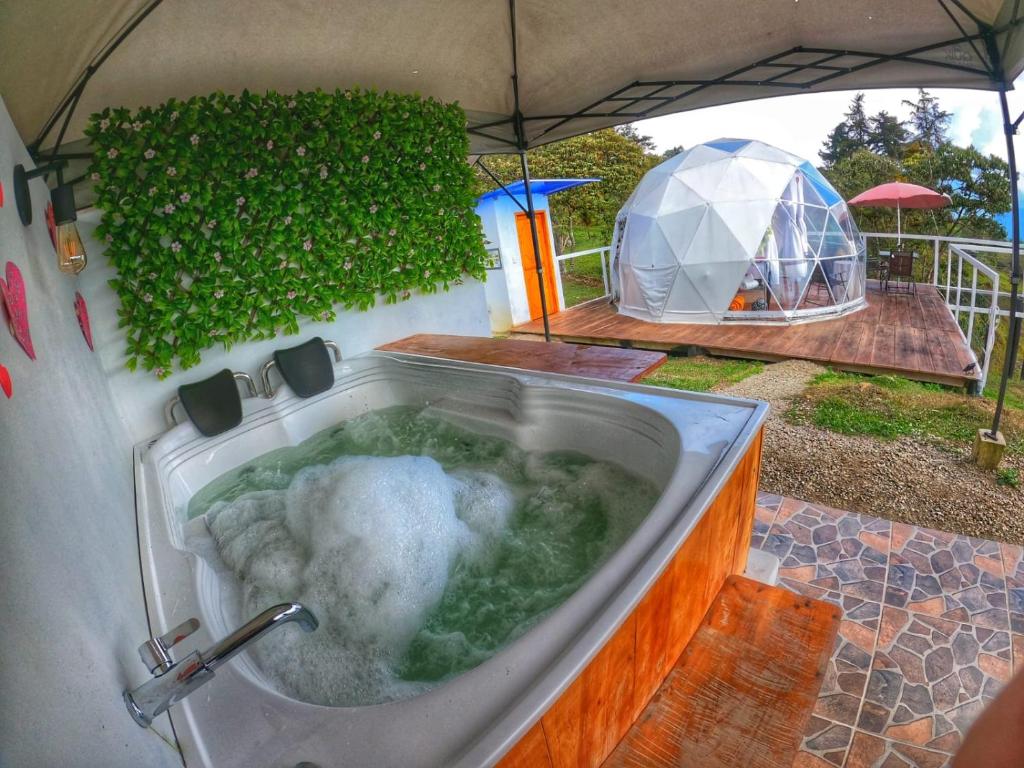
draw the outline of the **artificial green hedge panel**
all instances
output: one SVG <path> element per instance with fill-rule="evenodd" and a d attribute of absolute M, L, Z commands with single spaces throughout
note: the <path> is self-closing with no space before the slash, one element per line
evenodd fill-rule
<path fill-rule="evenodd" d="M 337 307 L 368 309 L 381 294 L 388 303 L 409 298 L 413 290 L 428 292 L 460 282 L 465 273 L 482 279 L 486 259 L 475 202 L 464 115 L 460 107 L 413 96 L 357 90 L 331 93 L 211 95 L 139 110 L 109 109 L 92 116 L 87 132 L 96 148 L 91 170 L 103 218 L 97 235 L 105 240 L 118 276 L 111 283 L 121 299 L 120 320 L 128 335 L 127 367 L 153 370 L 160 378 L 198 363 L 203 349 L 298 331 L 300 319 L 332 320 Z"/>

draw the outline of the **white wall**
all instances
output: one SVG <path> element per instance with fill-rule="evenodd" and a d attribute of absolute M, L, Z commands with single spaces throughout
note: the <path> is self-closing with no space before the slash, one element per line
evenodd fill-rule
<path fill-rule="evenodd" d="M 333 323 L 308 322 L 300 324 L 300 334 L 236 345 L 229 352 L 218 346 L 203 351 L 201 364 L 185 371 L 177 371 L 162 382 L 146 371 L 129 372 L 125 367 L 125 331 L 117 328 L 119 299 L 106 282 L 116 274 L 103 254 L 104 246 L 92 236 L 101 216 L 95 209 L 79 212 L 79 230 L 89 256 L 89 266 L 80 276 L 81 292 L 89 307 L 95 348 L 101 365 L 109 380 L 117 409 L 133 441 L 138 442 L 164 431 L 163 407 L 181 384 L 200 380 L 226 367 L 248 373 L 258 382 L 259 369 L 277 349 L 296 345 L 316 335 L 337 342 L 344 356 L 354 355 L 415 333 L 442 333 L 475 336 L 490 336 L 484 285 L 475 279 L 436 294 L 414 294 L 410 300 L 391 305 L 380 302 L 370 311 L 339 311 Z"/>
<path fill-rule="evenodd" d="M 0 211 L 0 269 L 11 259 L 19 266 L 25 280 L 36 361 L 30 361 L 6 330 L 0 326 L 0 361 L 10 370 L 14 389 L 13 399 L 0 396 L 0 616 L 0 764 L 12 768 L 148 766 L 159 768 L 182 765 L 165 716 L 157 724 L 169 742 L 152 730 L 142 730 L 129 718 L 121 698 L 122 688 L 144 671 L 135 648 L 148 637 L 139 567 L 135 524 L 131 437 L 113 408 L 111 391 L 98 357 L 85 346 L 72 306 L 78 280 L 59 273 L 43 215 L 48 195 L 41 180 L 31 181 L 34 223 L 24 229 L 17 214 L 11 180 L 14 164 L 32 165 L 0 101 L 0 178 L 6 199 Z"/>
<path fill-rule="evenodd" d="M 31 181 L 35 218 L 30 228 L 21 227 L 11 183 L 14 164 L 32 165 L 0 101 L 0 176 L 6 200 L 0 211 L 0 272 L 8 259 L 17 262 L 24 276 L 37 361 L 30 361 L 11 337 L 0 327 L 0 360 L 13 376 L 14 398 L 0 397 L 0 597 L 0 737 L 0 766 L 14 768 L 143 766 L 157 768 L 182 765 L 166 715 L 150 730 L 142 730 L 128 717 L 120 691 L 144 671 L 135 648 L 149 636 L 143 600 L 134 512 L 132 445 L 164 430 L 163 406 L 180 384 L 197 380 L 226 367 L 255 374 L 276 348 L 291 346 L 316 335 L 336 341 L 347 356 L 417 332 L 490 336 L 484 288 L 477 280 L 435 295 L 418 295 L 398 305 L 380 305 L 368 312 L 341 312 L 335 322 L 306 324 L 299 335 L 205 352 L 202 365 L 161 382 L 152 374 L 124 369 L 124 331 L 117 329 L 117 298 L 106 282 L 114 274 L 92 234 L 100 216 L 94 210 L 80 214 L 80 228 L 89 256 L 89 267 L 75 278 L 59 273 L 45 224 L 46 189 L 42 180 Z M 88 302 L 96 351 L 91 353 L 82 338 L 72 306 L 76 289 Z"/>

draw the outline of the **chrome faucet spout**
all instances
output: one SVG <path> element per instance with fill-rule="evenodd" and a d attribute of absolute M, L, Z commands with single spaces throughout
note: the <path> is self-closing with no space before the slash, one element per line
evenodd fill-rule
<path fill-rule="evenodd" d="M 216 669 L 274 628 L 292 622 L 297 623 L 307 633 L 317 629 L 318 621 L 312 612 L 299 603 L 282 603 L 266 610 L 203 652 L 195 651 L 176 663 L 170 663 L 169 649 L 200 627 L 197 619 L 191 619 L 160 638 L 154 638 L 140 646 L 140 654 L 155 676 L 133 690 L 125 690 L 123 696 L 129 712 L 137 724 L 147 728 L 155 717 L 211 679 Z"/>

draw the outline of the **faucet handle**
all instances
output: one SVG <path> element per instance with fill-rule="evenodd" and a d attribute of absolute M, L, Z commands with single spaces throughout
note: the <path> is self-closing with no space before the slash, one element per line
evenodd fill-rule
<path fill-rule="evenodd" d="M 169 650 L 178 643 L 199 629 L 200 624 L 197 618 L 190 618 L 162 635 L 151 639 L 139 646 L 138 651 L 141 659 L 152 674 L 157 675 L 162 674 L 169 670 L 174 663 Z"/>

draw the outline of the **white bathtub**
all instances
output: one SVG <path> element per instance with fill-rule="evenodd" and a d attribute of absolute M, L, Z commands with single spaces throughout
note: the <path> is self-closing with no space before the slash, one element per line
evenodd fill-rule
<path fill-rule="evenodd" d="M 185 513 L 192 495 L 216 477 L 271 450 L 298 443 L 329 426 L 369 411 L 396 405 L 430 405 L 469 427 L 507 437 L 528 449 L 577 451 L 617 464 L 655 483 L 663 495 L 633 534 L 576 593 L 531 630 L 479 666 L 422 695 L 407 700 L 364 707 L 325 707 L 289 698 L 272 689 L 246 653 L 239 656 L 170 712 L 188 767 L 293 766 L 304 761 L 320 766 L 472 766 L 492 764 L 506 752 L 569 684 L 629 614 L 688 535 L 752 441 L 768 410 L 759 402 L 394 354 L 372 353 L 337 365 L 335 387 L 326 393 L 303 401 L 284 388 L 271 400 L 246 400 L 242 425 L 214 438 L 203 438 L 189 423 L 173 428 L 153 443 L 136 447 L 137 510 L 144 582 L 151 625 L 158 634 L 194 615 L 202 628 L 174 651 L 176 659 L 233 631 L 240 619 L 215 570 L 193 550 Z M 140 663 L 135 685 L 148 676 Z"/>

